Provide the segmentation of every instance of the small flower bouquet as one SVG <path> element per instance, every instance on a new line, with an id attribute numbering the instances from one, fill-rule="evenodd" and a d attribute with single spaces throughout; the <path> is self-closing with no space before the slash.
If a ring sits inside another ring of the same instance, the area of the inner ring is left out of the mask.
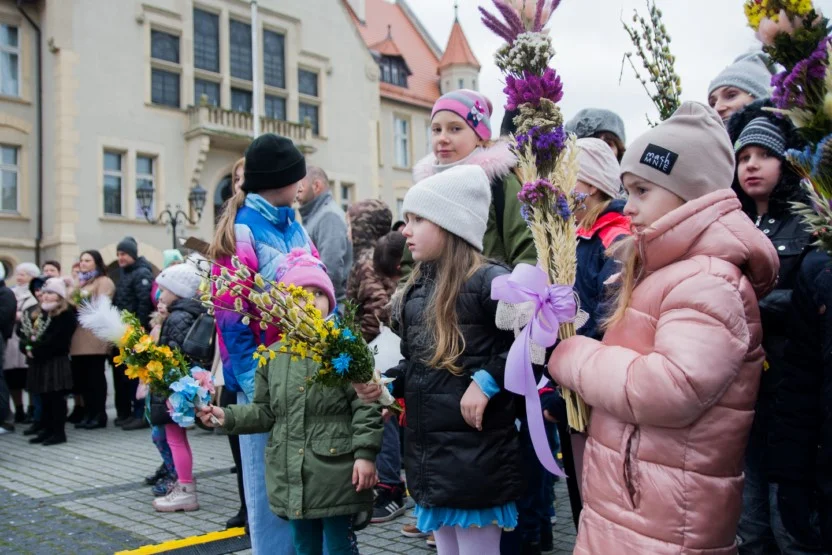
<path id="1" fill-rule="evenodd" d="M 27 311 L 23 313 L 20 324 L 24 345 L 26 351 L 31 351 L 50 323 L 51 319 L 48 314 L 40 312 L 33 321 L 28 311 Z"/>
<path id="2" fill-rule="evenodd" d="M 809 146 L 802 150 L 788 150 L 787 157 L 803 180 L 810 198 L 810 204 L 793 203 L 794 209 L 803 216 L 817 240 L 815 244 L 832 254 L 832 41 L 830 23 L 813 5 L 812 0 L 747 0 L 744 7 L 749 26 L 756 30 L 766 52 L 786 69 L 772 78 L 774 112 L 790 119 Z"/>
<path id="3" fill-rule="evenodd" d="M 81 307 L 83 303 L 89 302 L 90 298 L 90 292 L 85 290 L 80 287 L 75 287 L 72 292 L 71 297 L 71 304 L 76 307 Z"/>
<path id="4" fill-rule="evenodd" d="M 492 283 L 492 297 L 522 310 L 522 306 L 530 307 L 533 313 L 512 347 L 506 367 L 506 389 L 525 396 L 528 423 L 536 454 L 543 465 L 552 473 L 563 475 L 552 456 L 545 435 L 542 412 L 532 369 L 534 353 L 574 334 L 577 305 L 573 290 L 577 266 L 576 253 L 577 239 L 574 212 L 584 201 L 574 191 L 578 173 L 577 150 L 574 136 L 567 136 L 563 128 L 563 117 L 557 105 L 564 95 L 561 80 L 549 63 L 555 54 L 546 25 L 560 0 L 492 0 L 499 16 L 480 8 L 484 24 L 507 42 L 496 53 L 495 61 L 506 77 L 507 109 L 517 109 L 518 115 L 513 119 L 517 129 L 514 147 L 519 159 L 517 173 L 523 185 L 518 197 L 522 204 L 522 215 L 530 227 L 538 257 L 538 268 L 522 264 L 509 276 Z M 585 404 L 576 394 L 564 389 L 570 426 L 581 431 L 586 427 L 588 413 Z"/>
<path id="5" fill-rule="evenodd" d="M 640 30 L 621 22 L 636 50 L 636 54 L 647 71 L 647 78 L 643 77 L 632 60 L 633 52 L 627 52 L 624 56 L 631 66 L 637 78 L 647 92 L 658 111 L 660 121 L 666 120 L 677 110 L 681 103 L 681 79 L 675 71 L 675 59 L 670 50 L 671 38 L 662 19 L 662 11 L 656 7 L 655 0 L 646 0 L 649 14 L 649 21 L 635 12 L 631 21 L 640 26 Z M 648 117 L 647 121 L 650 126 L 659 125 Z M 654 93 L 648 87 L 648 80 L 655 89 Z"/>
<path id="6" fill-rule="evenodd" d="M 214 390 L 210 374 L 197 367 L 191 369 L 181 351 L 156 344 L 143 328 L 135 315 L 127 311 L 120 311 L 111 305 L 109 298 L 101 296 L 84 303 L 79 310 L 79 323 L 103 341 L 113 344 L 119 349 L 119 353 L 114 359 L 115 364 L 126 365 L 125 375 L 132 379 L 137 378 L 154 393 L 166 397 L 171 418 L 179 425 L 185 427 L 193 425 L 195 409 L 207 404 Z"/>
<path id="7" fill-rule="evenodd" d="M 314 297 L 303 287 L 265 280 L 260 274 L 253 274 L 234 256 L 231 269 L 223 267 L 219 273 L 210 277 L 214 284 L 214 294 L 205 294 L 201 300 L 212 310 L 228 310 L 241 314 L 245 325 L 257 322 L 261 330 L 276 329 L 282 336 L 282 341 L 270 347 L 261 344 L 252 356 L 263 367 L 279 353 L 289 354 L 294 358 L 308 358 L 320 365 L 319 372 L 309 380 L 327 387 L 338 387 L 353 383 L 373 383 L 385 386 L 393 380 L 381 376 L 379 369 L 375 369 L 374 352 L 362 337 L 356 317 L 356 307 L 348 302 L 343 316 L 324 318 L 314 304 Z M 382 387 L 381 405 L 396 410 L 395 402 L 386 387 Z M 231 292 L 234 306 L 227 306 L 220 298 Z M 245 311 L 244 298 L 250 308 Z"/>

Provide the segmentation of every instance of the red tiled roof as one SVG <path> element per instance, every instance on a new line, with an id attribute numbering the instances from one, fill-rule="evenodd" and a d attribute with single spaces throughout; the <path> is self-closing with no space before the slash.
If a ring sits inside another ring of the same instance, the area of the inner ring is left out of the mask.
<path id="1" fill-rule="evenodd" d="M 446 49 L 439 63 L 439 69 L 443 69 L 452 65 L 473 65 L 479 70 L 481 67 L 478 61 L 474 55 L 460 24 L 458 20 L 454 22 Z"/>
<path id="2" fill-rule="evenodd" d="M 374 45 L 369 45 L 370 50 L 375 51 L 382 55 L 403 57 L 395 42 L 391 37 L 387 37 L 382 41 Z"/>
<path id="3" fill-rule="evenodd" d="M 400 55 L 412 73 L 408 78 L 408 88 L 400 87 L 386 83 L 380 83 L 380 93 L 382 97 L 430 108 L 440 96 L 438 68 L 439 60 L 422 35 L 401 7 L 397 4 L 382 0 L 366 0 L 365 11 L 366 21 L 362 23 L 351 9 L 348 10 L 367 47 L 387 55 Z M 381 46 L 395 48 L 399 54 L 391 54 L 379 50 Z"/>

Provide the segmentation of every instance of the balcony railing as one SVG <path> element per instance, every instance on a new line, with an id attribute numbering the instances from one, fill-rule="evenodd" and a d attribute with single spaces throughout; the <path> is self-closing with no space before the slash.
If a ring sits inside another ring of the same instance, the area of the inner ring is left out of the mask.
<path id="1" fill-rule="evenodd" d="M 237 135 L 249 138 L 253 137 L 253 114 L 233 111 L 213 106 L 203 105 L 188 107 L 187 112 L 189 120 L 188 135 L 207 132 L 212 134 Z M 309 125 L 278 120 L 266 117 L 261 117 L 260 133 L 274 133 L 289 138 L 298 144 L 304 144 L 309 142 L 312 136 L 311 129 Z"/>

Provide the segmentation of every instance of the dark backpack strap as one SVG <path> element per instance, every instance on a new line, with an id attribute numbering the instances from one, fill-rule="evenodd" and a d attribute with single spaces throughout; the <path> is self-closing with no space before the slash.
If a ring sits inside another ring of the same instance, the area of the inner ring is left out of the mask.
<path id="1" fill-rule="evenodd" d="M 497 229 L 500 240 L 505 249 L 505 243 L 503 235 L 503 223 L 505 208 L 505 190 L 503 184 L 503 179 L 500 177 L 496 177 L 491 182 L 492 202 L 495 208 L 495 216 Z"/>

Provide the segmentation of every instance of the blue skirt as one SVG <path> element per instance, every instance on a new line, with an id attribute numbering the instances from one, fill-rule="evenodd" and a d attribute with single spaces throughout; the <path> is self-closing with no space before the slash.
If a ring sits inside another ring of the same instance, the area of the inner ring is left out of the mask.
<path id="1" fill-rule="evenodd" d="M 504 505 L 482 509 L 460 509 L 441 507 L 424 508 L 417 504 L 414 508 L 414 514 L 417 520 L 416 525 L 418 529 L 424 533 L 432 532 L 444 526 L 458 526 L 464 528 L 496 525 L 508 531 L 512 530 L 517 526 L 518 514 L 514 501 Z"/>

